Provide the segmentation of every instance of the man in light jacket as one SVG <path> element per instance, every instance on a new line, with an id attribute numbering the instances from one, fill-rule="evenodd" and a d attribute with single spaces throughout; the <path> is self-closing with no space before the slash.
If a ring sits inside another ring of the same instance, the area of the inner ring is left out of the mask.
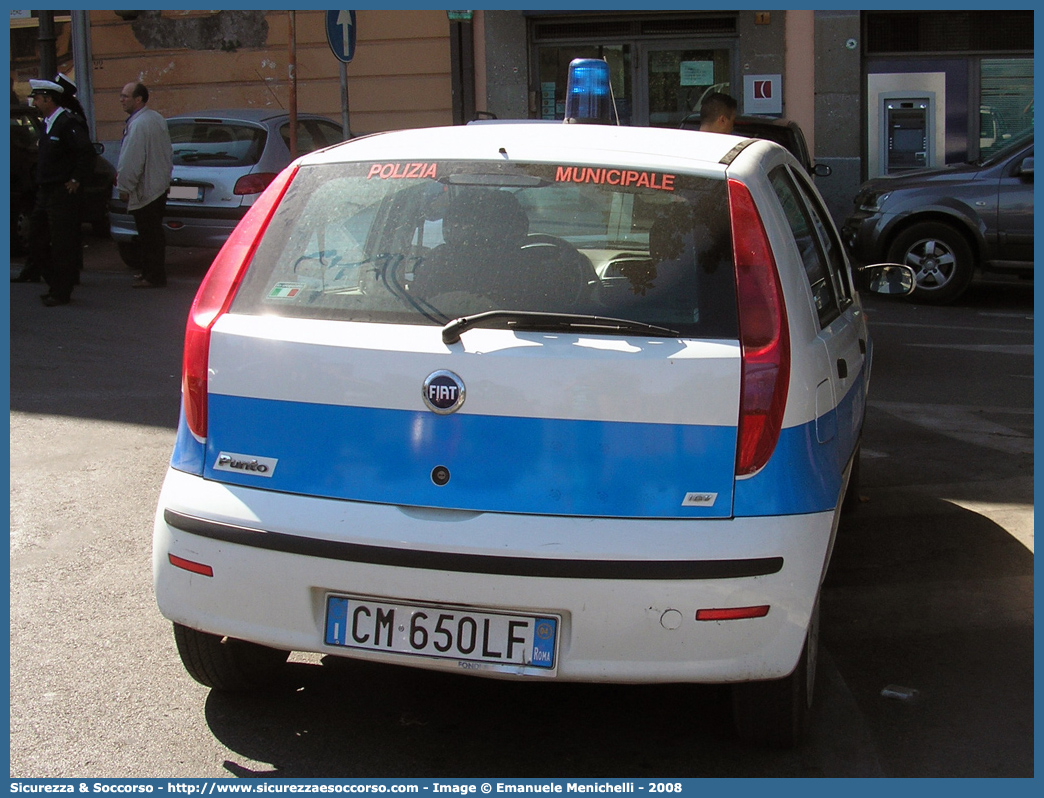
<path id="1" fill-rule="evenodd" d="M 117 166 L 117 188 L 120 198 L 126 200 L 138 231 L 137 264 L 139 268 L 133 288 L 163 287 L 166 283 L 165 260 L 165 237 L 162 225 L 167 193 L 171 180 L 173 155 L 166 120 L 159 113 L 148 108 L 149 91 L 145 85 L 139 82 L 125 84 L 120 95 L 120 104 L 129 116 L 125 128 Z"/>

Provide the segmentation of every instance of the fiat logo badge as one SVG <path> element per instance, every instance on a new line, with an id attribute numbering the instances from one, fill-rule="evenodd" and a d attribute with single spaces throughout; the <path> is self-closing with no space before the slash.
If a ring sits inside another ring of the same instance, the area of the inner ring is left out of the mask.
<path id="1" fill-rule="evenodd" d="M 424 382 L 422 394 L 425 404 L 436 414 L 450 414 L 458 410 L 464 402 L 466 393 L 464 384 L 460 377 L 451 371 L 439 370 L 429 375 Z"/>

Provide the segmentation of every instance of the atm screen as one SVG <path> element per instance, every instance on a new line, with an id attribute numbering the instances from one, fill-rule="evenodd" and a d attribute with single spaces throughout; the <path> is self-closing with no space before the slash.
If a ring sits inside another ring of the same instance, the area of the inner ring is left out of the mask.
<path id="1" fill-rule="evenodd" d="M 914 151 L 920 151 L 924 149 L 924 132 L 922 128 L 906 129 L 898 128 L 893 130 L 892 141 L 892 147 L 897 150 L 913 152 Z"/>

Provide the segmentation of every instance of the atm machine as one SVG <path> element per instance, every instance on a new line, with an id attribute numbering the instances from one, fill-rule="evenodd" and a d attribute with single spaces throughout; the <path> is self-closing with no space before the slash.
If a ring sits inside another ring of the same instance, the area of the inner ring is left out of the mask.
<path id="1" fill-rule="evenodd" d="M 880 162 L 883 174 L 895 174 L 936 165 L 934 141 L 935 98 L 933 93 L 924 92 L 913 95 L 907 92 L 881 93 L 880 98 L 881 134 L 879 140 L 880 148 Z"/>

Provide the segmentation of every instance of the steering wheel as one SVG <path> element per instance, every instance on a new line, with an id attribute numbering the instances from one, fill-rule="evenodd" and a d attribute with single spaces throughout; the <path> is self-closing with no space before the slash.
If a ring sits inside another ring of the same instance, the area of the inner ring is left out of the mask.
<path id="1" fill-rule="evenodd" d="M 547 234 L 529 233 L 521 247 L 523 258 L 523 274 L 525 278 L 549 283 L 554 289 L 553 293 L 557 302 L 563 304 L 565 309 L 572 309 L 579 298 L 585 294 L 596 277 L 590 262 L 574 245 L 562 238 Z"/>

